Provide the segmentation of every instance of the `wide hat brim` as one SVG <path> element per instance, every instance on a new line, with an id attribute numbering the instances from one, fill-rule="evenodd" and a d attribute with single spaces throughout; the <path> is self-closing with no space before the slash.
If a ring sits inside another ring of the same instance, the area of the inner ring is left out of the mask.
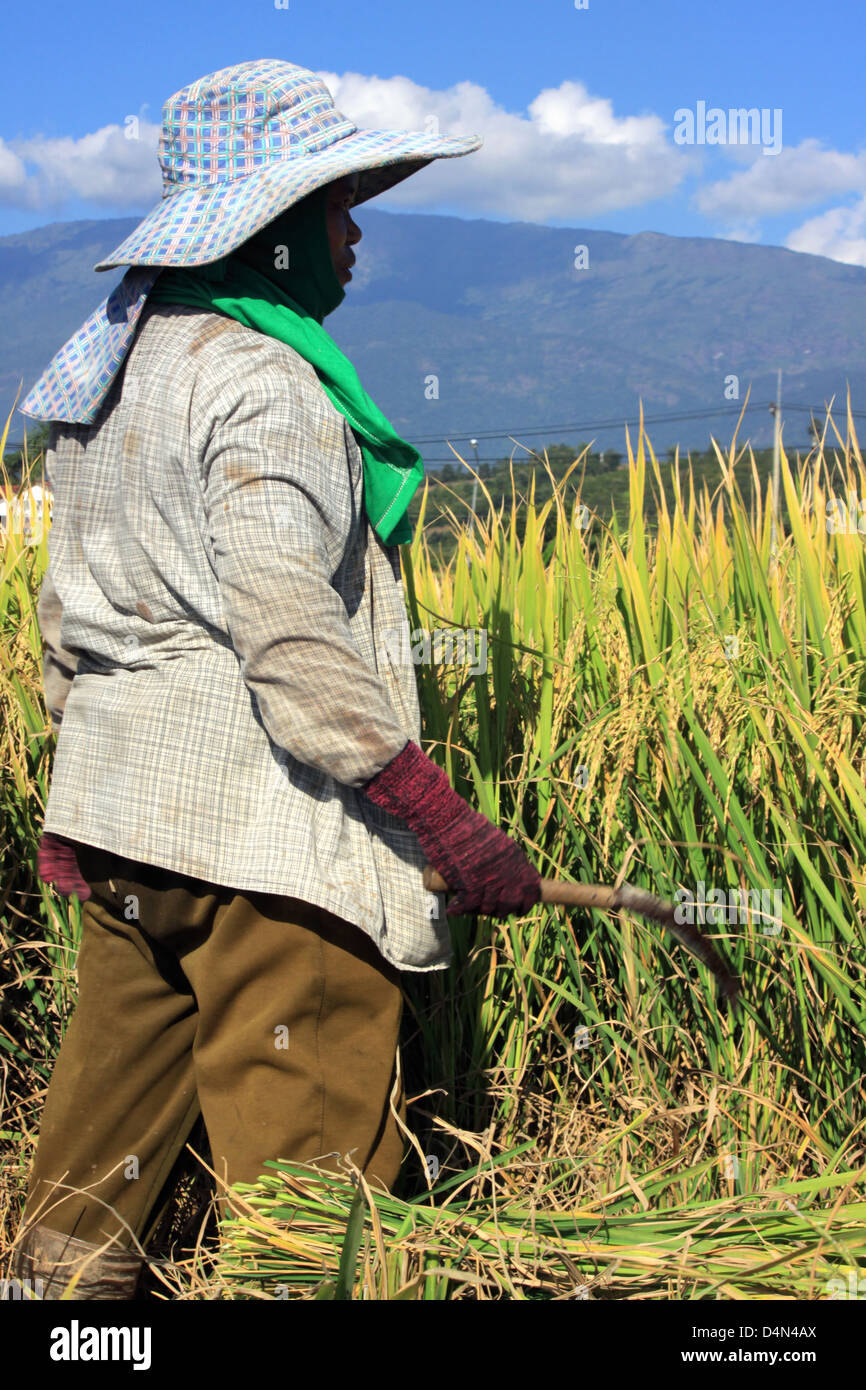
<path id="1" fill-rule="evenodd" d="M 213 185 L 180 188 L 161 201 L 108 257 L 93 266 L 96 272 L 125 265 L 186 266 L 206 265 L 228 254 L 287 209 L 323 185 L 353 173 L 359 173 L 359 184 L 354 206 L 374 198 L 437 159 L 459 157 L 477 150 L 482 144 L 481 136 L 441 137 L 419 132 L 361 130 L 336 141 L 321 152 L 271 162 L 249 175 Z"/>

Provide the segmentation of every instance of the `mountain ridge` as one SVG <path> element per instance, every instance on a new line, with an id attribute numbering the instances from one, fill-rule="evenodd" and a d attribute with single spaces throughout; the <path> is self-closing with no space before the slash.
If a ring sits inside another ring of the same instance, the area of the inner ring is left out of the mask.
<path id="1" fill-rule="evenodd" d="M 339 309 L 324 322 L 328 331 L 356 367 L 365 388 L 405 438 L 444 436 L 470 461 L 469 437 L 496 430 L 496 438 L 482 440 L 484 457 L 508 456 L 516 448 L 507 435 L 522 427 L 527 448 L 594 438 L 600 448 L 624 449 L 623 423 L 593 433 L 556 427 L 636 418 L 641 398 L 647 415 L 715 411 L 706 420 L 660 422 L 648 430 L 654 446 L 705 446 L 710 434 L 727 441 L 750 382 L 756 409 L 739 435 L 762 447 L 770 441 L 777 366 L 782 368 L 787 441 L 804 442 L 810 406 L 822 418 L 824 401 L 834 394 L 838 411 L 850 382 L 853 409 L 866 408 L 866 346 L 860 326 L 866 316 L 866 269 L 774 246 L 644 231 L 630 234 L 418 213 L 391 213 L 361 206 L 354 278 Z M 91 267 L 120 243 L 140 221 L 139 217 L 56 222 L 0 239 L 0 304 L 8 330 L 0 343 L 0 375 L 5 421 L 20 386 L 22 401 L 50 360 L 124 275 L 125 267 L 94 273 Z M 418 446 L 427 462 L 454 457 L 448 444 L 434 439 Z M 9 437 L 18 439 L 36 423 L 15 410 Z M 739 377 L 739 399 L 725 399 L 730 374 Z M 575 249 L 588 247 L 589 267 L 575 269 Z"/>

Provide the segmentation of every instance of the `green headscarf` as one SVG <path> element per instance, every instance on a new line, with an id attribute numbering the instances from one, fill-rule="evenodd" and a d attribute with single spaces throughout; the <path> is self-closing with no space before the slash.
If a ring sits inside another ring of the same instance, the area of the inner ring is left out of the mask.
<path id="1" fill-rule="evenodd" d="M 363 388 L 353 366 L 322 326 L 322 320 L 344 300 L 345 292 L 331 263 L 327 223 L 327 184 L 294 205 L 226 257 L 203 267 L 166 267 L 147 296 L 149 301 L 189 304 L 229 316 L 262 333 L 289 344 L 314 367 L 325 394 L 350 423 L 361 450 L 364 467 L 364 500 L 369 521 L 385 544 L 411 542 L 412 530 L 405 512 L 425 472 L 419 451 L 402 439 Z M 278 247 L 287 247 L 289 266 L 275 265 Z"/>

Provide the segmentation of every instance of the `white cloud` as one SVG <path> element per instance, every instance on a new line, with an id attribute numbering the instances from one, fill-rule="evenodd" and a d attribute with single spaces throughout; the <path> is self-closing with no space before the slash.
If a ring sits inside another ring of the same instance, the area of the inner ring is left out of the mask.
<path id="1" fill-rule="evenodd" d="M 445 203 L 477 216 L 492 215 L 538 222 L 554 219 L 571 222 L 621 208 L 636 207 L 674 192 L 695 163 L 696 155 L 672 144 L 664 121 L 654 114 L 617 116 L 609 99 L 592 95 L 582 83 L 567 81 L 539 93 L 525 113 L 510 113 L 477 84 L 466 80 L 439 92 L 406 79 L 320 72 L 338 107 L 360 127 L 428 131 L 434 117 L 442 135 L 481 134 L 482 149 L 462 158 L 436 161 L 377 201 L 383 206 L 418 209 Z M 0 205 L 59 210 L 67 199 L 82 199 L 115 211 L 152 206 L 162 197 L 161 173 L 156 158 L 159 126 L 141 120 L 138 139 L 127 139 L 122 125 L 109 125 L 77 139 L 36 136 L 0 145 Z"/>
<path id="2" fill-rule="evenodd" d="M 575 225 L 608 212 L 639 207 L 677 192 L 686 177 L 704 169 L 708 151 L 674 144 L 671 123 L 652 113 L 617 115 L 610 99 L 592 94 L 583 82 L 569 81 L 540 91 L 524 112 L 507 111 L 479 84 L 466 80 L 439 92 L 406 78 L 320 72 L 338 107 L 362 128 L 422 131 L 436 128 L 444 135 L 480 134 L 483 147 L 465 158 L 436 161 L 377 200 L 379 206 L 410 210 L 446 205 L 469 215 L 502 217 L 535 222 L 561 221 Z M 712 234 L 748 243 L 761 240 L 761 219 L 854 194 L 862 199 L 850 207 L 836 207 L 808 220 L 788 236 L 787 247 L 866 266 L 866 151 L 850 154 L 807 140 L 766 159 L 760 146 L 719 146 L 719 154 L 739 166 L 730 176 L 700 187 L 693 205 L 714 224 Z M 34 136 L 0 143 L 0 206 L 61 213 L 70 200 L 85 201 L 111 213 L 143 212 L 159 202 L 163 190 L 157 155 L 160 126 L 142 118 L 127 117 L 124 124 L 106 125 L 79 138 Z"/>
<path id="3" fill-rule="evenodd" d="M 821 148 L 820 142 L 806 139 L 797 147 L 783 148 L 777 156 L 765 158 L 759 148 L 755 151 L 749 168 L 701 189 L 695 196 L 694 204 L 705 216 L 737 223 L 744 220 L 749 224 L 759 217 L 776 215 L 823 202 L 829 198 L 854 191 L 866 191 L 866 151 L 855 155 Z"/>
<path id="4" fill-rule="evenodd" d="M 592 96 L 582 83 L 569 81 L 542 91 L 529 106 L 527 115 L 507 112 L 479 85 L 465 80 L 444 91 L 433 91 L 402 77 L 383 79 L 355 74 L 320 72 L 338 107 L 360 127 L 386 129 L 425 130 L 433 116 L 442 135 L 480 134 L 485 142 L 481 149 L 462 159 L 437 161 L 381 199 L 383 203 L 416 208 L 439 202 L 459 204 L 464 210 L 540 222 L 553 218 L 574 221 L 608 211 L 641 205 L 674 192 L 688 172 L 692 158 L 668 140 L 664 121 L 656 115 L 616 117 L 609 99 Z"/>
<path id="5" fill-rule="evenodd" d="M 805 222 L 787 237 L 785 245 L 792 250 L 825 256 L 844 263 L 866 266 L 866 197 L 862 197 L 854 206 L 834 208 Z"/>
<path id="6" fill-rule="evenodd" d="M 21 196 L 27 181 L 27 176 L 24 164 L 20 157 L 10 149 L 4 141 L 0 138 L 0 202 L 11 204 L 15 196 Z"/>
<path id="7" fill-rule="evenodd" d="M 7 181 L 0 156 L 0 203 L 6 206 L 34 209 L 60 207 L 73 197 L 112 209 L 151 204 L 160 200 L 162 188 L 161 175 L 156 156 L 160 127 L 131 117 L 139 123 L 125 126 L 109 125 L 77 139 L 69 137 L 47 138 L 39 136 L 10 142 L 9 150 L 18 164 Z M 126 129 L 136 133 L 137 138 L 127 138 Z M 26 164 L 33 166 L 32 171 L 24 172 Z"/>

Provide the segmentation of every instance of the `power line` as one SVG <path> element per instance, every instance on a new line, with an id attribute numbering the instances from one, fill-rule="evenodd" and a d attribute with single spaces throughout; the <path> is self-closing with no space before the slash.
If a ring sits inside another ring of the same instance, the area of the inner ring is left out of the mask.
<path id="1" fill-rule="evenodd" d="M 619 418 L 590 422 L 576 422 L 517 428 L 503 428 L 492 430 L 472 430 L 472 436 L 478 439 L 549 433 L 566 430 L 570 431 L 609 428 L 620 428 L 625 424 L 639 424 L 638 417 L 617 417 Z M 644 416 L 644 423 L 656 423 L 734 414 L 739 415 L 740 409 L 726 407 L 711 411 L 705 410 Z M 455 431 L 448 435 L 434 436 L 420 436 L 410 439 L 413 444 L 442 442 L 463 437 L 461 432 Z M 749 410 L 768 408 L 760 406 L 748 406 Z"/>
<path id="2" fill-rule="evenodd" d="M 549 434 L 564 431 L 571 432 L 623 428 L 625 424 L 638 426 L 640 417 L 631 416 L 612 419 L 528 427 L 471 431 L 471 436 L 477 439 L 497 439 L 511 436 Z M 741 413 L 769 411 L 769 405 L 755 403 L 744 407 L 722 407 L 712 410 L 697 410 L 644 415 L 644 424 L 661 424 L 733 416 L 739 417 Z M 447 435 L 413 437 L 408 441 L 416 445 L 427 443 L 447 443 L 453 440 L 470 437 L 470 432 L 454 431 Z M 811 406 L 788 405 L 785 413 L 794 412 L 820 416 Z M 853 418 L 866 418 L 866 412 L 852 411 Z"/>
<path id="3" fill-rule="evenodd" d="M 417 446 L 422 444 L 445 443 L 468 438 L 495 440 L 521 435 L 550 435 L 560 432 L 584 432 L 598 430 L 623 429 L 626 425 L 639 426 L 639 416 L 632 415 L 604 420 L 516 428 L 464 431 L 455 430 L 445 435 L 405 437 L 407 441 Z M 696 410 L 643 415 L 644 425 L 675 423 L 724 417 L 739 417 L 741 413 L 770 411 L 772 403 L 762 404 L 756 402 L 743 407 L 735 405 L 709 410 Z M 820 420 L 822 413 L 809 406 L 789 404 L 783 414 L 802 413 Z M 6 453 L 22 451 L 24 446 L 22 441 L 17 444 L 6 443 Z M 427 462 L 452 462 L 451 455 L 440 458 L 430 458 Z M 866 419 L 866 411 L 851 411 L 852 418 Z M 498 458 L 482 458 L 479 462 L 499 462 Z"/>
<path id="4" fill-rule="evenodd" d="M 790 444 L 786 446 L 789 451 L 800 452 L 809 452 L 814 446 L 814 441 L 801 444 Z M 453 464 L 457 462 L 454 457 L 437 456 L 425 458 L 424 462 L 428 464 L 437 463 L 449 463 Z M 498 456 L 486 456 L 479 459 L 479 463 L 503 464 L 503 456 Z M 525 463 L 529 460 L 516 460 L 516 464 Z M 684 462 L 683 451 L 681 452 L 681 462 Z M 608 472 L 615 472 L 619 470 L 611 468 Z M 773 446 L 769 445 L 763 447 L 768 450 Z M 663 458 L 660 462 L 667 463 L 667 459 Z M 589 476 L 604 476 L 600 474 L 593 474 Z M 610 449 L 604 452 L 611 453 Z"/>

